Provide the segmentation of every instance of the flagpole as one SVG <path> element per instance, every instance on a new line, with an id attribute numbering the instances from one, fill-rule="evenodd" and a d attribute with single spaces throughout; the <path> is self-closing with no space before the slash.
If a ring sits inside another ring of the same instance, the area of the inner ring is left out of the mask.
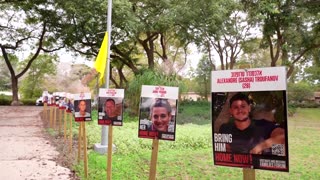
<path id="1" fill-rule="evenodd" d="M 108 0 L 107 20 L 107 24 L 108 40 L 107 53 L 107 57 L 106 61 L 107 61 L 106 65 L 105 74 L 105 88 L 109 88 L 110 64 L 110 53 L 111 35 L 111 25 L 112 7 L 112 0 Z M 101 144 L 95 144 L 95 145 L 94 149 L 101 154 L 105 154 L 107 152 L 108 146 L 108 129 L 106 125 L 104 125 L 102 126 L 101 139 Z"/>

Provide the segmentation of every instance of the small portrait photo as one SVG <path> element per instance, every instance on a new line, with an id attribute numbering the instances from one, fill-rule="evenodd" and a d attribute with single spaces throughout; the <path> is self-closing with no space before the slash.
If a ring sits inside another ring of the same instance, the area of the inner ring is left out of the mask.
<path id="1" fill-rule="evenodd" d="M 175 135 L 176 123 L 177 100 L 175 99 L 156 98 L 146 97 L 141 97 L 140 105 L 139 124 L 139 137 L 146 138 L 154 138 L 156 137 L 160 139 L 174 140 Z"/>
<path id="2" fill-rule="evenodd" d="M 74 104 L 75 116 L 76 121 L 86 121 L 91 120 L 91 99 L 84 99 L 80 100 L 74 100 Z"/>
<path id="3" fill-rule="evenodd" d="M 123 98 L 121 97 L 99 97 L 98 114 L 98 124 L 101 125 L 109 125 L 111 124 L 117 126 L 122 126 L 123 108 Z"/>

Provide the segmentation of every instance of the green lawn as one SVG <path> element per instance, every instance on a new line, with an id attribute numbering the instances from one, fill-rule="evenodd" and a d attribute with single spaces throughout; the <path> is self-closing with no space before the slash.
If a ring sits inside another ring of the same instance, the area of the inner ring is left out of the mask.
<path id="1" fill-rule="evenodd" d="M 209 112 L 204 108 L 200 108 L 195 110 L 189 107 L 183 107 L 183 112 L 188 111 L 188 115 L 181 115 L 180 123 L 177 124 L 176 141 L 160 141 L 159 146 L 157 169 L 157 179 L 242 179 L 242 169 L 214 166 L 212 158 L 212 148 L 210 114 L 198 116 L 204 111 Z M 317 154 L 320 148 L 320 109 L 297 109 L 297 113 L 293 117 L 289 117 L 288 123 L 289 129 L 289 145 L 290 173 L 260 170 L 256 170 L 256 179 L 316 179 L 320 179 L 320 156 Z M 124 121 L 124 126 L 120 127 L 113 127 L 113 142 L 116 146 L 117 150 L 112 157 L 112 179 L 149 179 L 149 167 L 151 156 L 152 139 L 142 139 L 137 137 L 138 129 L 137 119 L 131 119 L 127 117 Z M 97 125 L 96 120 L 87 124 L 88 147 L 91 148 L 88 152 L 89 166 L 89 179 L 106 179 L 106 155 L 99 155 L 92 150 L 93 144 L 100 142 L 101 127 Z M 83 177 L 83 166 L 82 164 L 73 166 L 80 177 Z M 192 116 L 192 112 L 196 114 Z"/>

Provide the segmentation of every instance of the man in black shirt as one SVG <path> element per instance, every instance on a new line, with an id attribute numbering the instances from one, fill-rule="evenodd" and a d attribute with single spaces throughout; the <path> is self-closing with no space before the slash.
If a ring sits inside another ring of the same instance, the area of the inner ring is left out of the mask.
<path id="1" fill-rule="evenodd" d="M 284 131 L 285 130 L 278 125 L 272 122 L 263 119 L 261 120 L 255 120 L 251 119 L 249 115 L 251 111 L 250 101 L 247 95 L 240 93 L 235 94 L 229 101 L 230 107 L 229 111 L 234 120 L 222 125 L 219 130 L 219 133 L 224 134 L 232 134 L 232 142 L 228 144 L 226 148 L 228 152 L 240 153 L 263 154 L 271 154 L 271 149 L 272 145 L 279 144 L 284 144 L 285 138 Z"/>

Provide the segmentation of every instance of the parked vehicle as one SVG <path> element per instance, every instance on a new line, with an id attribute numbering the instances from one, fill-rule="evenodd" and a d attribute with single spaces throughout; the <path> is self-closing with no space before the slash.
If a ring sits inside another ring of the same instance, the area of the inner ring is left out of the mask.
<path id="1" fill-rule="evenodd" d="M 40 97 L 36 100 L 36 106 L 43 106 L 43 97 L 42 96 Z"/>

